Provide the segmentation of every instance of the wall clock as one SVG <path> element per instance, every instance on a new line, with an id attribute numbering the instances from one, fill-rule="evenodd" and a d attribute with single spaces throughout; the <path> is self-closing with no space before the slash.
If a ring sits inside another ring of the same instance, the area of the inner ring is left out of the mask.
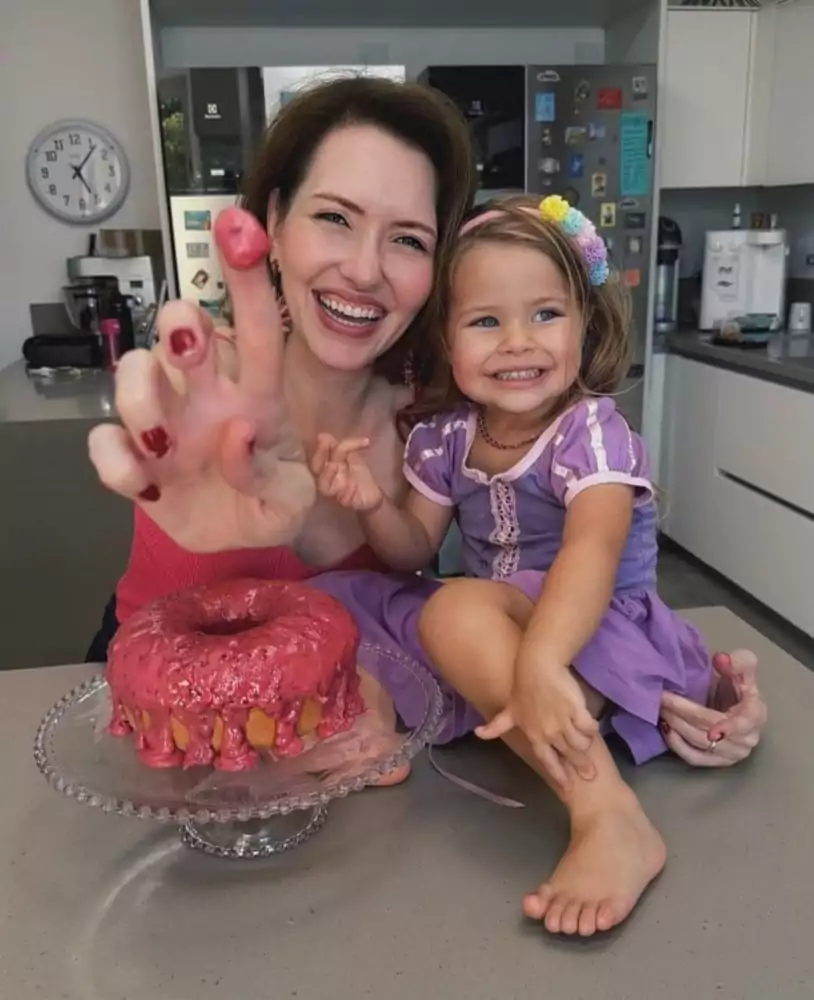
<path id="1" fill-rule="evenodd" d="M 32 142 L 26 157 L 26 179 L 34 197 L 51 215 L 67 223 L 81 225 L 94 224 L 110 216 L 120 208 L 127 194 L 130 177 L 129 165 L 124 150 L 114 136 L 105 128 L 87 121 L 69 119 L 56 122 L 43 129 Z"/>

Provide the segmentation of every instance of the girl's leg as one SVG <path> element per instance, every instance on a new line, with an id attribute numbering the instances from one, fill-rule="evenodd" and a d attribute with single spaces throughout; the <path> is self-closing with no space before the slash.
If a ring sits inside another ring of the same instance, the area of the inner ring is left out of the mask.
<path id="1" fill-rule="evenodd" d="M 602 737 L 595 738 L 589 754 L 596 768 L 596 777 L 588 783 L 573 773 L 569 790 L 553 786 L 522 732 L 516 729 L 505 736 L 505 743 L 549 784 L 569 811 L 571 823 L 570 845 L 551 877 L 523 900 L 523 910 L 529 918 L 543 920 L 549 932 L 587 935 L 611 929 L 629 915 L 647 886 L 664 867 L 666 852 L 662 839 L 645 814 L 633 791 L 624 783 Z M 505 707 L 512 687 L 514 663 L 520 642 L 534 606 L 516 587 L 489 581 L 459 581 L 448 584 L 430 599 L 421 616 L 420 629 L 423 645 L 445 678 L 488 719 Z M 590 710 L 598 717 L 604 701 L 592 688 L 584 687 Z"/>

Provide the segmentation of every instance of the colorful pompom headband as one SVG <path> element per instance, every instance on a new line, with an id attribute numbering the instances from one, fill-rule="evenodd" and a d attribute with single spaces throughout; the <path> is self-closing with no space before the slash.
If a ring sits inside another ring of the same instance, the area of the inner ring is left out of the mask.
<path id="1" fill-rule="evenodd" d="M 538 214 L 542 219 L 558 224 L 564 233 L 575 242 L 587 268 L 591 285 L 600 286 L 607 281 L 609 273 L 607 248 L 604 241 L 597 233 L 593 223 L 579 210 L 570 206 L 560 195 L 549 195 L 541 201 L 536 211 L 527 208 L 521 209 L 533 215 Z M 505 213 L 500 209 L 492 209 L 465 222 L 458 235 L 463 236 L 489 221 L 502 217 Z"/>

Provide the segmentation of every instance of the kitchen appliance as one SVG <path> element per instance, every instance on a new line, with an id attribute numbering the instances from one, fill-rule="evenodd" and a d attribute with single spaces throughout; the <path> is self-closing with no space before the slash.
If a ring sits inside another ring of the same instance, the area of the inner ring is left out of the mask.
<path id="1" fill-rule="evenodd" d="M 145 338 L 150 319 L 154 314 L 157 298 L 152 258 L 148 256 L 107 256 L 89 255 L 68 258 L 66 264 L 68 277 L 77 288 L 94 287 L 103 290 L 103 308 L 98 318 L 112 316 L 120 319 L 124 345 L 146 346 Z M 74 325 L 84 328 L 73 319 Z M 66 302 L 66 307 L 70 313 L 70 306 Z"/>
<path id="2" fill-rule="evenodd" d="M 810 302 L 796 302 L 791 304 L 789 309 L 788 324 L 788 332 L 799 333 L 811 333 L 812 329 L 812 306 Z"/>
<path id="3" fill-rule="evenodd" d="M 543 65 L 526 67 L 527 189 L 541 195 L 560 194 L 589 217 L 609 247 L 610 260 L 631 292 L 633 307 L 633 366 L 630 378 L 641 378 L 651 322 L 648 301 L 651 237 L 654 229 L 653 208 L 653 180 L 656 103 L 656 66 L 633 63 L 629 65 Z"/>
<path id="4" fill-rule="evenodd" d="M 442 92 L 454 102 L 466 118 L 474 147 L 480 188 L 489 193 L 525 190 L 526 171 L 525 86 L 526 72 L 524 66 L 430 66 L 420 74 L 419 81 Z"/>
<path id="5" fill-rule="evenodd" d="M 657 333 L 671 333 L 677 329 L 678 309 L 678 297 L 680 274 L 680 256 L 682 244 L 682 236 L 680 228 L 673 220 L 666 217 L 659 217 L 657 243 L 654 306 L 654 328 Z"/>
<path id="6" fill-rule="evenodd" d="M 762 314 L 772 317 L 771 330 L 779 329 L 785 313 L 785 295 L 787 272 L 788 245 L 786 231 L 778 230 L 742 230 L 710 231 L 706 232 L 702 286 L 700 324 L 701 330 L 713 330 L 721 327 L 729 320 Z"/>

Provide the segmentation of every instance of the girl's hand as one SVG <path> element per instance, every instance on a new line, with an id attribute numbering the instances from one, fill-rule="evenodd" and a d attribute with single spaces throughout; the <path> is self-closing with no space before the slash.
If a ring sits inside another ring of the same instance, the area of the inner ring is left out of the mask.
<path id="1" fill-rule="evenodd" d="M 334 500 L 342 506 L 360 513 L 370 513 L 382 506 L 384 495 L 360 452 L 369 447 L 370 439 L 347 439 L 340 442 L 330 434 L 320 434 L 317 439 L 317 447 L 311 462 L 311 470 L 316 480 L 319 493 Z"/>
<path id="2" fill-rule="evenodd" d="M 219 370 L 215 328 L 210 315 L 190 302 L 174 301 L 163 307 L 158 318 L 159 348 L 154 352 L 135 350 L 123 355 L 116 376 L 116 404 L 123 426 L 108 424 L 94 428 L 89 437 L 90 456 L 102 482 L 111 490 L 136 501 L 173 540 L 187 550 L 202 552 L 289 544 L 295 539 L 316 496 L 314 481 L 285 404 L 281 381 L 283 334 L 277 302 L 267 271 L 269 239 L 253 215 L 234 207 L 219 214 L 214 231 L 235 313 L 236 378 Z"/>
<path id="3" fill-rule="evenodd" d="M 516 726 L 525 733 L 534 752 L 554 782 L 566 789 L 570 783 L 564 764 L 568 763 L 582 779 L 591 780 L 595 777 L 595 766 L 586 754 L 598 732 L 598 724 L 589 713 L 584 696 L 574 675 L 567 669 L 536 670 L 532 676 L 525 676 L 526 672 L 519 666 L 509 705 L 490 722 L 476 730 L 477 735 L 485 740 L 503 736 Z"/>

